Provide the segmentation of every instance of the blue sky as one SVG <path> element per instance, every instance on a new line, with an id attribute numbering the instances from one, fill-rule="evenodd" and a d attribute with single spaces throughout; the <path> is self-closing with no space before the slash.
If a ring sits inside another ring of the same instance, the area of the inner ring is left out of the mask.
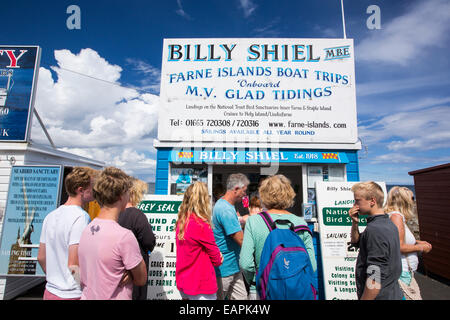
<path id="1" fill-rule="evenodd" d="M 1 44 L 36 44 L 42 47 L 41 69 L 35 105 L 57 146 L 64 150 L 95 158 L 125 169 L 130 173 L 147 181 L 154 180 L 156 151 L 151 147 L 156 136 L 159 86 L 163 38 L 249 38 L 253 37 L 290 38 L 343 38 L 340 0 L 308 1 L 279 0 L 275 1 L 237 0 L 222 1 L 216 0 L 118 1 L 80 1 L 18 0 L 2 4 L 0 38 Z M 360 180 L 377 180 L 397 184 L 412 184 L 413 180 L 406 172 L 450 162 L 450 82 L 448 53 L 450 48 L 450 2 L 446 0 L 411 1 L 395 0 L 344 0 L 347 38 L 354 38 L 358 123 L 358 132 L 364 148 L 360 152 Z M 81 10 L 81 30 L 69 30 L 66 25 L 68 5 L 77 4 Z M 369 29 L 365 23 L 371 15 L 365 12 L 371 4 L 380 7 L 381 29 Z M 45 136 L 35 123 L 32 132 L 32 140 L 45 143 Z"/>

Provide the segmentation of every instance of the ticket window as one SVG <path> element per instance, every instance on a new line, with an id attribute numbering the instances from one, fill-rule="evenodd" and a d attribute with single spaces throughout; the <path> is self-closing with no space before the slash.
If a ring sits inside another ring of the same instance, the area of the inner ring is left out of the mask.
<path id="1" fill-rule="evenodd" d="M 346 172 L 345 165 L 339 164 L 316 164 L 312 165 L 307 165 L 307 196 L 308 198 L 304 205 L 303 212 L 308 212 L 308 220 L 315 219 L 317 218 L 316 199 L 315 183 L 318 181 L 343 182 L 346 181 Z"/>

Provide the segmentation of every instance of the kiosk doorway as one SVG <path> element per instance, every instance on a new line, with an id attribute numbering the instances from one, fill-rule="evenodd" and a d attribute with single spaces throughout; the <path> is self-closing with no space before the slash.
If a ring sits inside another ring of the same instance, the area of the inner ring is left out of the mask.
<path id="1" fill-rule="evenodd" d="M 247 189 L 247 195 L 251 197 L 256 195 L 260 183 L 266 176 L 261 174 L 261 165 L 212 165 L 212 190 L 213 200 L 216 201 L 226 192 L 226 183 L 228 176 L 234 173 L 242 173 L 246 175 L 250 182 L 250 183 Z M 296 164 L 294 165 L 280 165 L 277 174 L 281 174 L 287 177 L 290 181 L 296 195 L 293 206 L 287 210 L 296 215 L 302 216 L 303 190 L 302 164 Z M 237 204 L 236 207 L 237 211 L 242 215 L 248 214 L 248 209 L 243 208 L 242 204 Z"/>

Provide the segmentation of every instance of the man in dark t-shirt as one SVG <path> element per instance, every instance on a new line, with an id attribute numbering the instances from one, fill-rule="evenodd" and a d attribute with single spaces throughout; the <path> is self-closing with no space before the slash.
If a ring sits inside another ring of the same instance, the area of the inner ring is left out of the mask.
<path id="1" fill-rule="evenodd" d="M 397 228 L 391 221 L 383 209 L 384 194 L 380 186 L 373 182 L 356 183 L 353 187 L 355 205 L 349 210 L 349 214 L 352 220 L 351 239 L 352 243 L 357 245 L 360 249 L 356 264 L 356 282 L 358 299 L 365 300 L 399 300 L 403 297 L 398 282 L 402 271 L 400 245 Z M 366 229 L 360 234 L 358 228 L 359 218 L 359 214 L 368 215 Z"/>

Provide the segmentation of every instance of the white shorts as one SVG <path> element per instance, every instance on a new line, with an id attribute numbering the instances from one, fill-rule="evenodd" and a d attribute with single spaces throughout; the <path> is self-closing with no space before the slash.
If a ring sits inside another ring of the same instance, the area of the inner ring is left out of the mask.
<path id="1" fill-rule="evenodd" d="M 225 300 L 226 298 L 230 300 L 248 300 L 248 294 L 245 285 L 243 277 L 242 272 L 239 272 L 235 274 L 227 277 L 216 277 L 217 281 L 218 289 L 217 294 L 218 296 L 218 300 Z"/>

